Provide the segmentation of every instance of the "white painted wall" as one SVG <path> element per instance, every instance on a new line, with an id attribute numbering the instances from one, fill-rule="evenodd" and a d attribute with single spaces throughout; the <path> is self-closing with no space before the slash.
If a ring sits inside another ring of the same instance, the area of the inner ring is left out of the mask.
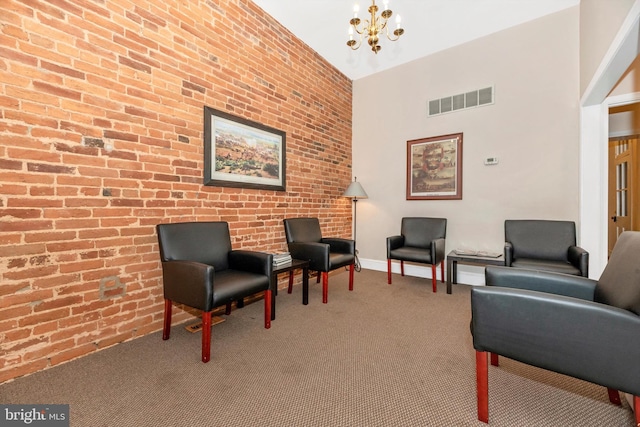
<path id="1" fill-rule="evenodd" d="M 448 219 L 447 251 L 460 247 L 502 251 L 504 239 L 503 220 L 510 218 L 541 218 L 580 221 L 579 87 L 579 7 L 574 7 L 354 82 L 353 121 L 353 158 L 354 172 L 370 197 L 358 203 L 357 241 L 363 268 L 386 270 L 386 237 L 399 233 L 402 216 L 421 216 L 444 217 Z M 463 200 L 433 201 L 406 201 L 406 140 L 463 132 Z M 490 86 L 495 85 L 495 104 L 428 118 L 426 110 L 427 100 Z M 480 268 L 460 265 L 459 280 L 466 283 L 484 283 Z M 417 267 L 406 272 L 430 277 L 430 270 Z M 499 157 L 499 165 L 484 166 L 483 159 L 492 156 Z"/>
<path id="2" fill-rule="evenodd" d="M 581 48 L 580 59 L 581 95 L 587 87 L 593 80 L 597 72 L 619 29 L 636 0 L 581 0 L 580 9 L 580 44 Z"/>
<path id="3" fill-rule="evenodd" d="M 640 134 L 640 104 L 634 103 L 611 108 L 609 114 L 609 137 L 621 137 Z"/>

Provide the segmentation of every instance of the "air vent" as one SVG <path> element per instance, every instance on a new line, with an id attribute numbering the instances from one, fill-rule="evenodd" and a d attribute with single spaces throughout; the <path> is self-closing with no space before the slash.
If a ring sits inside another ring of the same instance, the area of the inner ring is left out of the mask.
<path id="1" fill-rule="evenodd" d="M 441 98 L 428 101 L 428 116 L 432 116 L 459 110 L 477 107 L 486 105 L 490 105 L 494 103 L 494 86 L 484 88 L 465 93 Z"/>

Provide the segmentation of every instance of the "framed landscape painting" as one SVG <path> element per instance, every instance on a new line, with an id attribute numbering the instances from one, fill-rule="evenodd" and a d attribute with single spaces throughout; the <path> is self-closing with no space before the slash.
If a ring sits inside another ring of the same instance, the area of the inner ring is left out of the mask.
<path id="1" fill-rule="evenodd" d="M 453 134 L 407 141 L 407 161 L 406 200 L 433 200 L 462 199 L 462 133 Z"/>
<path id="2" fill-rule="evenodd" d="M 286 187 L 285 177 L 286 161 L 286 136 L 285 132 L 205 106 L 204 111 L 204 186 L 218 186 L 285 191 Z"/>

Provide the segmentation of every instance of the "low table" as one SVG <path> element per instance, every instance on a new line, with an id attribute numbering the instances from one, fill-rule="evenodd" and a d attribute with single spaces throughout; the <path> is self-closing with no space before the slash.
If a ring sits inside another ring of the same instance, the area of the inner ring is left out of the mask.
<path id="1" fill-rule="evenodd" d="M 484 266 L 489 265 L 493 265 L 504 266 L 505 264 L 504 256 L 502 254 L 498 257 L 492 257 L 473 255 L 467 255 L 457 254 L 455 251 L 451 251 L 446 257 L 447 267 L 447 277 L 446 284 L 447 294 L 452 294 L 452 283 L 457 283 L 457 263 L 480 265 Z"/>
<path id="2" fill-rule="evenodd" d="M 304 305 L 308 305 L 308 293 L 309 288 L 308 284 L 309 262 L 308 260 L 303 260 L 293 259 L 292 262 L 282 266 L 274 267 L 271 279 L 272 288 L 271 309 L 271 320 L 275 320 L 277 288 L 277 279 L 279 274 L 289 272 L 290 274 L 289 278 L 290 290 L 293 280 L 293 272 L 297 269 L 302 269 L 303 277 L 302 287 L 303 291 L 302 301 Z"/>

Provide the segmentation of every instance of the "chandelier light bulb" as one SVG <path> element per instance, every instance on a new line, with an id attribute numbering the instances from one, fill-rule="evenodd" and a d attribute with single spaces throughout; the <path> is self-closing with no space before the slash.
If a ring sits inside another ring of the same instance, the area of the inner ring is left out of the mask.
<path id="1" fill-rule="evenodd" d="M 400 25 L 401 19 L 399 15 L 396 16 L 396 30 L 390 30 L 388 23 L 389 18 L 394 14 L 389 8 L 389 0 L 383 0 L 383 10 L 378 14 L 379 9 L 374 0 L 371 4 L 367 9 L 369 17 L 361 20 L 357 15 L 359 11 L 359 6 L 356 2 L 353 9 L 355 15 L 350 19 L 349 38 L 347 45 L 353 50 L 357 50 L 365 39 L 373 52 L 377 54 L 381 49 L 380 42 L 384 34 L 390 41 L 397 41 L 404 32 Z M 354 40 L 354 32 L 359 36 Z"/>

